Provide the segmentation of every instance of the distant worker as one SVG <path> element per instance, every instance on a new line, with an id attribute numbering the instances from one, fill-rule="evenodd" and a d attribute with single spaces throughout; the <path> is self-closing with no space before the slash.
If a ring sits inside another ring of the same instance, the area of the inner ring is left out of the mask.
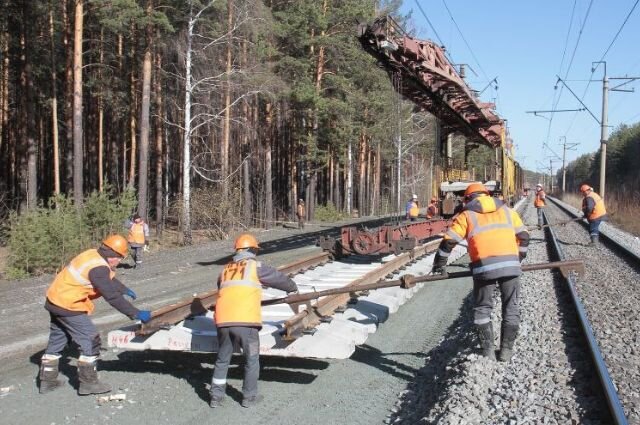
<path id="1" fill-rule="evenodd" d="M 591 241 L 589 245 L 598 246 L 599 242 L 599 227 L 602 221 L 608 219 L 607 214 L 603 199 L 598 194 L 593 191 L 593 188 L 586 184 L 584 184 L 579 188 L 583 195 L 582 208 L 584 216 L 589 221 L 589 232 Z"/>
<path id="2" fill-rule="evenodd" d="M 127 239 L 132 250 L 132 254 L 134 261 L 134 268 L 140 267 L 142 263 L 142 252 L 148 250 L 149 240 L 149 228 L 147 223 L 137 213 L 133 215 L 132 219 L 127 221 L 126 226 L 129 230 Z"/>
<path id="3" fill-rule="evenodd" d="M 520 263 L 526 256 L 529 240 L 529 235 L 518 213 L 499 200 L 490 196 L 485 186 L 480 183 L 472 183 L 465 191 L 466 204 L 462 213 L 455 217 L 452 226 L 445 234 L 433 263 L 432 274 L 444 273 L 448 257 L 456 244 L 466 240 L 471 262 L 470 266 L 473 276 L 474 321 L 480 340 L 483 356 L 495 360 L 493 327 L 491 322 L 494 286 L 498 284 L 501 294 L 502 308 L 501 345 L 499 356 L 500 361 L 509 361 L 513 353 L 513 346 L 519 329 L 520 315 L 518 302 L 521 268 Z"/>
<path id="4" fill-rule="evenodd" d="M 306 210 L 305 203 L 303 199 L 299 199 L 298 202 L 297 207 L 296 214 L 298 221 L 298 229 L 304 229 L 306 214 Z"/>
<path id="5" fill-rule="evenodd" d="M 220 406 L 225 396 L 228 368 L 235 345 L 241 346 L 245 360 L 242 407 L 251 407 L 263 399 L 258 394 L 259 362 L 259 331 L 262 327 L 261 307 L 262 285 L 282 290 L 288 293 L 298 291 L 296 283 L 290 278 L 274 268 L 261 264 L 256 258 L 259 247 L 258 242 L 253 235 L 245 233 L 240 235 L 235 242 L 235 255 L 230 263 L 226 265 L 218 279 L 218 296 L 215 307 L 215 323 L 217 328 L 218 352 L 212 377 L 210 407 L 215 408 Z"/>
<path id="6" fill-rule="evenodd" d="M 432 197 L 428 206 L 427 205 L 427 210 L 426 215 L 427 219 L 430 219 L 438 215 L 438 207 L 437 198 L 433 197 Z"/>
<path id="7" fill-rule="evenodd" d="M 69 264 L 58 273 L 46 294 L 45 308 L 50 313 L 50 332 L 48 345 L 42 357 L 39 377 L 40 383 L 39 393 L 48 393 L 63 384 L 57 379 L 59 371 L 59 359 L 64 348 L 72 341 L 79 347 L 80 355 L 77 363 L 79 383 L 78 394 L 84 395 L 105 393 L 111 391 L 111 387 L 106 383 L 99 381 L 96 366 L 101 346 L 100 335 L 89 316 L 94 310 L 93 300 L 102 296 L 114 308 L 131 319 L 137 319 L 145 323 L 151 319 L 151 311 L 139 310 L 126 300 L 123 295 L 136 299 L 136 294 L 115 278 L 115 268 L 128 253 L 127 241 L 121 235 L 111 235 L 104 240 L 99 248 L 86 250 L 71 260 Z"/>
<path id="8" fill-rule="evenodd" d="M 543 218 L 543 209 L 546 205 L 546 195 L 541 184 L 537 184 L 536 189 L 534 201 L 534 207 L 537 209 L 538 227 L 541 230 L 544 223 Z"/>
<path id="9" fill-rule="evenodd" d="M 407 203 L 405 208 L 406 212 L 406 219 L 410 219 L 411 221 L 415 221 L 418 217 L 419 213 L 418 200 L 417 194 L 413 194 L 412 197 Z"/>

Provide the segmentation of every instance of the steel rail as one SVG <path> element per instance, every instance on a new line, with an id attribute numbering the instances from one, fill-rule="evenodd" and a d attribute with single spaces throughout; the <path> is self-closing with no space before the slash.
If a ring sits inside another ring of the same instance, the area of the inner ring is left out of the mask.
<path id="1" fill-rule="evenodd" d="M 308 308 L 298 313 L 284 323 L 283 338 L 288 339 L 295 339 L 301 335 L 306 330 L 314 327 L 321 323 L 324 318 L 333 314 L 337 309 L 346 305 L 352 296 L 348 294 L 340 294 L 326 297 L 318 301 L 312 308 Z M 417 247 L 410 251 L 400 255 L 376 269 L 355 280 L 345 287 L 352 287 L 354 292 L 358 290 L 357 286 L 376 282 L 397 271 L 397 270 L 423 256 L 435 251 L 440 243 L 439 239 Z"/>
<path id="2" fill-rule="evenodd" d="M 570 275 L 564 277 L 564 278 L 569 289 L 574 306 L 576 310 L 579 322 L 585 336 L 600 381 L 607 401 L 612 418 L 615 424 L 624 425 L 628 423 L 621 403 L 614 385 L 605 363 L 590 323 L 587 317 L 586 311 L 575 289 L 575 279 Z M 553 250 L 560 261 L 564 260 L 565 256 L 552 227 L 547 227 L 546 231 L 549 236 Z M 548 223 L 547 217 L 543 211 L 544 222 Z"/>
<path id="3" fill-rule="evenodd" d="M 161 329 L 179 322 L 191 316 L 204 314 L 216 304 L 218 290 L 214 289 L 194 296 L 163 307 L 153 311 L 151 320 L 145 324 L 142 324 L 136 334 L 142 336 L 149 335 Z M 278 267 L 278 270 L 290 276 L 292 276 L 306 270 L 326 263 L 331 260 L 330 254 L 326 252 L 321 253 L 309 256 L 285 265 Z"/>
<path id="4" fill-rule="evenodd" d="M 606 234 L 606 230 L 600 229 L 600 237 L 608 242 L 607 243 L 614 247 L 630 259 L 633 267 L 637 267 L 640 262 L 640 256 L 629 247 Z M 549 196 L 547 196 L 557 207 L 569 215 L 576 218 L 576 221 L 588 229 L 588 222 L 584 219 L 578 221 L 579 215 L 569 209 L 557 199 Z"/>

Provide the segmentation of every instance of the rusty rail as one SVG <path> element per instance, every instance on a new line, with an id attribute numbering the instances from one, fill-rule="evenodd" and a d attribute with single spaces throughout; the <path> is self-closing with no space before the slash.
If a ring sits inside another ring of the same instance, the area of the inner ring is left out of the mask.
<path id="1" fill-rule="evenodd" d="M 284 329 L 283 338 L 288 339 L 294 339 L 300 336 L 304 330 L 314 327 L 320 323 L 323 317 L 332 315 L 338 308 L 345 305 L 351 297 L 347 292 L 346 294 L 328 296 L 318 301 L 314 308 L 301 311 L 285 322 Z M 358 286 L 376 282 L 384 278 L 409 263 L 420 257 L 428 254 L 436 250 L 441 240 L 436 240 L 415 248 L 410 251 L 400 255 L 385 264 L 379 268 L 368 273 L 364 276 L 354 281 L 347 286 L 354 291 L 358 291 Z"/>
<path id="2" fill-rule="evenodd" d="M 208 291 L 163 307 L 153 311 L 151 320 L 145 324 L 142 324 L 136 335 L 149 335 L 163 328 L 177 323 L 191 316 L 204 314 L 215 305 L 217 298 L 217 288 L 216 290 Z M 311 268 L 321 265 L 330 261 L 330 254 L 327 252 L 322 252 L 293 262 L 279 267 L 278 270 L 290 276 L 294 275 Z"/>

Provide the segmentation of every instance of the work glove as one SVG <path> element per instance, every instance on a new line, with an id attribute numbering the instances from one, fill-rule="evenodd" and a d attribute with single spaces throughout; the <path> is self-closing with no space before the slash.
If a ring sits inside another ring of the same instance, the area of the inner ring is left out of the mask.
<path id="1" fill-rule="evenodd" d="M 527 253 L 525 252 L 519 252 L 519 261 L 521 262 L 527 257 Z"/>
<path id="2" fill-rule="evenodd" d="M 288 294 L 286 295 L 294 294 L 298 294 L 299 292 L 298 288 L 296 286 L 296 289 L 289 291 L 285 292 Z"/>
<path id="3" fill-rule="evenodd" d="M 133 300 L 136 300 L 137 298 L 137 297 L 136 293 L 132 290 L 128 288 L 127 288 L 125 293 L 123 294 L 129 297 Z"/>
<path id="4" fill-rule="evenodd" d="M 146 323 L 150 321 L 151 319 L 151 312 L 147 310 L 141 310 L 137 313 L 136 318 L 144 323 Z"/>
<path id="5" fill-rule="evenodd" d="M 150 251 L 149 246 L 147 243 L 143 248 L 143 252 L 148 252 Z"/>

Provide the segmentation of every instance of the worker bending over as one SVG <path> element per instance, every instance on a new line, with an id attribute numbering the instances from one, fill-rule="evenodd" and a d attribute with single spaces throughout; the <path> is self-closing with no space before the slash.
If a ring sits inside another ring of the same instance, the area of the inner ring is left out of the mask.
<path id="1" fill-rule="evenodd" d="M 115 268 L 128 253 L 127 241 L 121 235 L 111 235 L 104 240 L 99 248 L 86 250 L 71 260 L 69 264 L 58 273 L 46 294 L 45 308 L 50 313 L 50 332 L 48 345 L 42 358 L 39 377 L 41 394 L 54 390 L 62 384 L 58 379 L 59 361 L 62 351 L 71 341 L 78 345 L 80 353 L 77 364 L 79 382 L 78 395 L 84 395 L 105 393 L 111 391 L 111 386 L 98 380 L 96 364 L 100 352 L 101 344 L 100 335 L 89 316 L 94 310 L 93 300 L 102 296 L 111 306 L 131 319 L 138 319 L 145 323 L 150 320 L 151 315 L 150 311 L 138 310 L 123 297 L 124 294 L 136 300 L 136 294 L 115 278 Z"/>
<path id="2" fill-rule="evenodd" d="M 607 219 L 607 214 L 603 199 L 598 194 L 593 191 L 593 188 L 586 184 L 584 184 L 579 188 L 583 195 L 582 208 L 584 216 L 589 221 L 589 230 L 591 242 L 589 243 L 593 246 L 598 246 L 599 242 L 599 227 L 602 221 Z"/>
<path id="3" fill-rule="evenodd" d="M 480 340 L 483 355 L 495 361 L 494 336 L 491 320 L 494 286 L 498 284 L 501 294 L 502 308 L 501 345 L 499 356 L 500 361 L 509 361 L 513 352 L 513 346 L 519 328 L 520 316 L 518 301 L 520 286 L 519 276 L 522 272 L 520 262 L 525 258 L 529 241 L 529 235 L 518 213 L 496 198 L 490 197 L 487 189 L 480 183 L 472 183 L 465 191 L 465 205 L 463 211 L 455 217 L 451 227 L 444 236 L 434 260 L 432 273 L 443 273 L 450 253 L 457 243 L 467 240 L 473 278 L 474 320 Z"/>
<path id="4" fill-rule="evenodd" d="M 263 399 L 258 394 L 259 362 L 259 331 L 262 327 L 261 307 L 262 285 L 282 290 L 289 293 L 298 291 L 297 285 L 291 278 L 271 267 L 261 264 L 256 258 L 259 243 L 253 235 L 244 233 L 235 240 L 235 255 L 230 263 L 226 265 L 218 279 L 218 296 L 215 307 L 215 323 L 217 328 L 218 352 L 212 378 L 210 408 L 219 407 L 225 396 L 228 369 L 234 345 L 240 345 L 245 359 L 244 379 L 242 391 L 243 395 L 242 407 L 250 407 Z"/>

